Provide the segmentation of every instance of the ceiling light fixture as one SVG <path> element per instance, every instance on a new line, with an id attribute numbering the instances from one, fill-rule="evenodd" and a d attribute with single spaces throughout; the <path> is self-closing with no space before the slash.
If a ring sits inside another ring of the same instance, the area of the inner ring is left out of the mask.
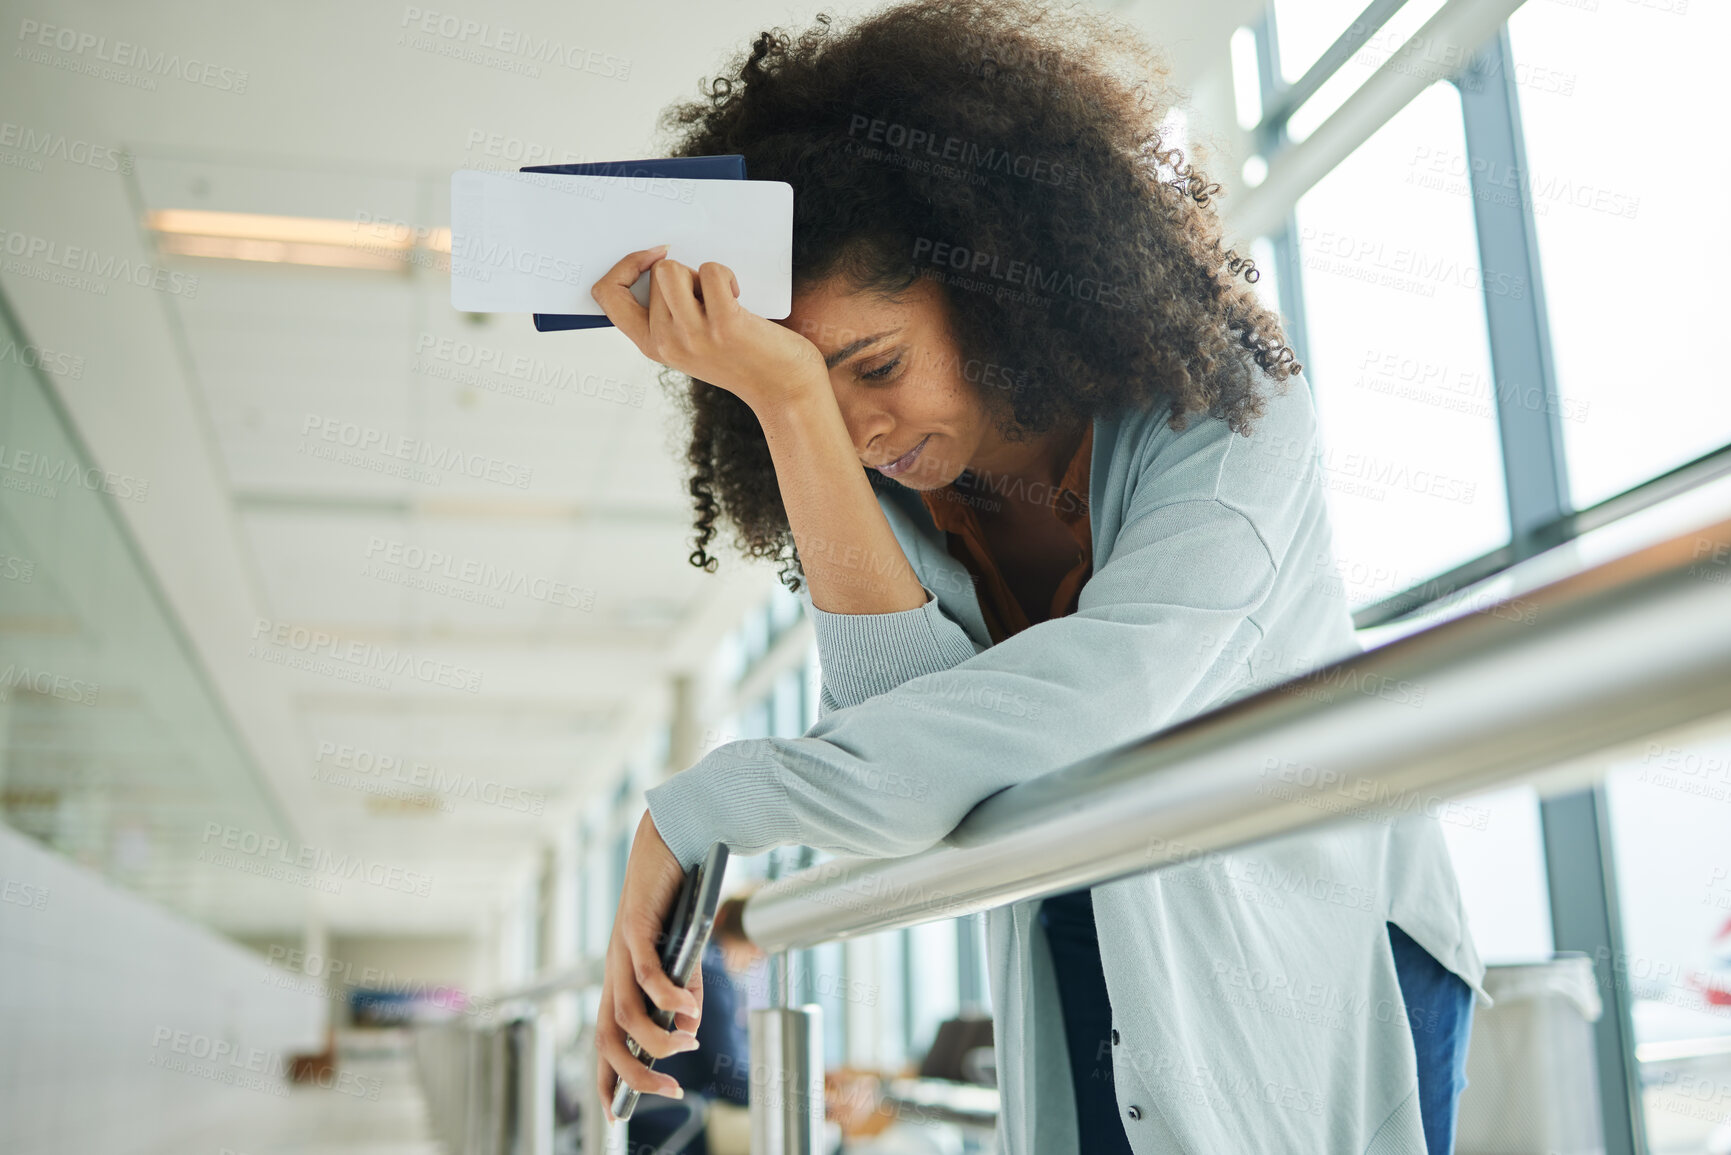
<path id="1" fill-rule="evenodd" d="M 431 256 L 450 254 L 450 229 L 411 226 L 405 223 L 362 219 L 303 218 L 260 214 L 175 209 L 150 211 L 145 222 L 157 236 L 159 251 L 168 255 L 402 272 L 412 264 L 430 265 L 444 272 L 449 262 Z"/>

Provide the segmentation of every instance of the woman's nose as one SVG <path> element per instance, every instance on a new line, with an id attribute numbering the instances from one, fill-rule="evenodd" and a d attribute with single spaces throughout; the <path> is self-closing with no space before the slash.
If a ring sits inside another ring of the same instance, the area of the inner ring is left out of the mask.
<path id="1" fill-rule="evenodd" d="M 893 416 L 880 405 L 846 391 L 838 391 L 838 402 L 844 422 L 858 457 L 868 465 L 877 462 L 888 445 L 888 435 L 896 425 Z"/>

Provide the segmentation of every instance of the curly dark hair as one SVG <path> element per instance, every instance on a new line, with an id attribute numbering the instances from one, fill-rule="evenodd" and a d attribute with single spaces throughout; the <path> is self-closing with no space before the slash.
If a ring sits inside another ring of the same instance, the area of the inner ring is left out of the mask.
<path id="1" fill-rule="evenodd" d="M 1166 65 L 1131 28 L 1086 5 L 1058 6 L 1047 0 L 912 0 L 837 31 L 826 14 L 798 36 L 766 30 L 715 79 L 700 82 L 701 98 L 669 106 L 659 123 L 670 157 L 743 153 L 749 177 L 793 185 L 793 291 L 841 276 L 850 288 L 896 298 L 921 275 L 940 286 L 959 352 L 970 363 L 1016 366 L 981 396 L 1007 439 L 1022 439 L 1130 405 L 1171 404 L 1170 427 L 1182 430 L 1190 413 L 1207 412 L 1245 435 L 1264 409 L 1258 376 L 1282 383 L 1302 368 L 1283 338 L 1280 321 L 1246 284 L 1258 278 L 1254 263 L 1223 247 L 1212 201 L 1221 192 L 1161 138 L 1161 123 L 1172 102 Z M 799 589 L 798 561 L 764 433 L 752 409 L 727 390 L 667 370 L 662 379 L 683 398 L 690 424 L 688 488 L 696 509 L 692 564 L 712 572 L 718 519 L 732 522 L 737 547 L 748 557 L 780 561 L 784 584 Z"/>

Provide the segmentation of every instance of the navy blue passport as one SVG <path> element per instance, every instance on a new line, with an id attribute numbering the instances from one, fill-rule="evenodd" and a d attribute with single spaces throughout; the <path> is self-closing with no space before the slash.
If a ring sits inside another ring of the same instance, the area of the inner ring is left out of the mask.
<path id="1" fill-rule="evenodd" d="M 524 167 L 519 171 L 552 174 L 695 179 L 746 179 L 745 157 L 739 153 L 726 155 L 562 164 Z M 613 326 L 611 320 L 601 315 L 558 315 L 533 313 L 535 329 L 543 332 Z"/>

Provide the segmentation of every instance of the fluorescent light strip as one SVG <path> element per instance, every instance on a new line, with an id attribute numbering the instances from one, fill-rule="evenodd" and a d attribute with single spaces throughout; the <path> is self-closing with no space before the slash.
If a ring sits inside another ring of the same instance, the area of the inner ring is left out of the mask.
<path id="1" fill-rule="evenodd" d="M 354 245 L 364 226 L 359 222 L 324 218 L 301 218 L 255 214 L 193 210 L 160 210 L 148 213 L 147 222 L 154 231 L 165 233 L 335 245 Z M 395 246 L 406 249 L 412 246 L 405 240 Z"/>
<path id="2" fill-rule="evenodd" d="M 159 249 L 166 254 L 197 257 L 363 269 L 399 271 L 407 268 L 417 247 L 433 253 L 449 254 L 451 246 L 450 228 L 426 228 L 386 223 L 196 210 L 157 210 L 147 213 L 146 223 L 158 236 Z"/>
<path id="3" fill-rule="evenodd" d="M 236 237 L 181 235 L 164 235 L 159 238 L 159 251 L 171 255 L 275 263 L 286 263 L 331 267 L 397 271 L 408 267 L 407 254 L 382 254 L 355 247 Z"/>

